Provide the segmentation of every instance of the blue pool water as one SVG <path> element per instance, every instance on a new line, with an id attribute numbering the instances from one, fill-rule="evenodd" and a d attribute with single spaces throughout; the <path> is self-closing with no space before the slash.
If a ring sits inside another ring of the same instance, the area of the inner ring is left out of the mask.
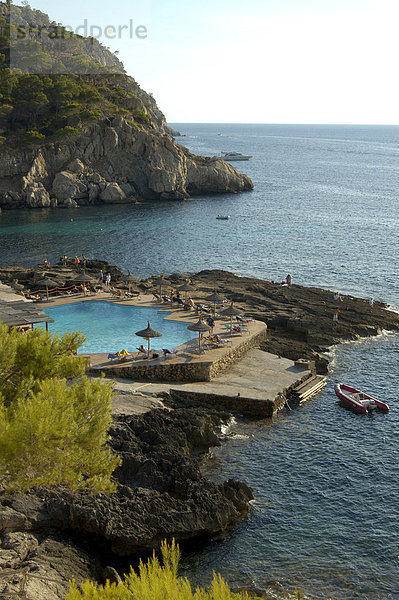
<path id="1" fill-rule="evenodd" d="M 135 332 L 146 328 L 148 320 L 153 329 L 162 333 L 162 337 L 151 339 L 151 347 L 155 349 L 173 348 L 193 338 L 193 333 L 187 330 L 187 324 L 171 321 L 165 319 L 166 314 L 150 307 L 139 307 L 125 306 L 107 302 L 86 301 L 54 307 L 46 307 L 45 312 L 56 321 L 49 325 L 49 332 L 63 334 L 67 331 L 79 331 L 85 335 L 87 340 L 79 350 L 80 353 L 85 352 L 93 353 L 108 352 L 117 352 L 123 348 L 133 352 L 142 342 L 147 347 L 147 342 L 134 334 Z"/>

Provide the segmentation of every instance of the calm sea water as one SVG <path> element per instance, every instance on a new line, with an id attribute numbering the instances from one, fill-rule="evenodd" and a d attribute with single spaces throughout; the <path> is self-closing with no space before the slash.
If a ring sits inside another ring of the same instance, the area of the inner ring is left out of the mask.
<path id="1" fill-rule="evenodd" d="M 219 268 L 276 280 L 291 272 L 294 283 L 318 286 L 383 300 L 399 308 L 398 270 L 399 240 L 399 127 L 239 125 L 176 125 L 185 136 L 177 139 L 195 153 L 214 155 L 225 149 L 254 155 L 250 162 L 234 163 L 254 180 L 255 190 L 246 194 L 196 198 L 187 202 L 150 203 L 130 207 L 4 212 L 0 219 L 0 265 L 31 264 L 67 253 L 103 258 L 141 277 L 162 273 L 193 272 L 206 268 Z M 206 465 L 207 476 L 219 480 L 232 476 L 245 480 L 254 490 L 256 499 L 248 519 L 225 539 L 201 550 L 186 562 L 187 573 L 196 581 L 206 583 L 214 570 L 219 571 L 235 586 L 253 586 L 271 591 L 278 599 L 298 586 L 311 598 L 399 600 L 399 468 L 398 451 L 399 409 L 397 368 L 399 353 L 399 337 L 386 335 L 335 349 L 328 386 L 299 410 L 280 415 L 273 423 L 237 421 L 223 446 Z M 388 414 L 356 415 L 338 406 L 332 389 L 335 381 L 354 383 L 388 401 L 392 409 Z M 230 221 L 215 220 L 219 213 L 231 215 Z"/>

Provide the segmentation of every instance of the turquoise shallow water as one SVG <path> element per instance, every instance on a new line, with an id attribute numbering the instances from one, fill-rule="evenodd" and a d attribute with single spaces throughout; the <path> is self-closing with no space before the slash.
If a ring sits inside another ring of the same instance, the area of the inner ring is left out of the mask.
<path id="1" fill-rule="evenodd" d="M 249 162 L 235 164 L 253 178 L 255 190 L 247 194 L 197 198 L 188 202 L 152 203 L 130 207 L 106 207 L 71 211 L 55 210 L 4 213 L 0 218 L 0 264 L 30 264 L 68 254 L 82 254 L 105 259 L 141 277 L 162 273 L 194 272 L 204 268 L 218 268 L 278 280 L 290 272 L 295 282 L 383 300 L 399 308 L 398 268 L 399 242 L 399 127 L 252 125 L 177 125 L 185 136 L 177 139 L 194 152 L 211 155 L 227 149 L 254 155 Z M 328 387 L 299 410 L 278 417 L 272 424 L 238 420 L 226 442 L 206 465 L 206 473 L 217 481 L 233 475 L 245 481 L 254 489 L 256 500 L 248 519 L 222 541 L 204 547 L 186 561 L 187 572 L 195 581 L 208 582 L 213 568 L 223 573 L 233 585 L 271 589 L 277 598 L 285 598 L 286 592 L 300 586 L 312 599 L 355 600 L 399 600 L 399 525 L 398 442 L 399 418 L 398 377 L 399 337 L 386 335 L 375 339 L 341 346 L 334 353 Z M 333 390 L 334 381 L 350 382 L 387 400 L 392 410 L 386 415 L 356 415 L 338 406 Z M 216 214 L 231 214 L 230 221 L 216 221 Z"/>
<path id="2" fill-rule="evenodd" d="M 114 353 L 124 348 L 129 351 L 134 351 L 142 342 L 147 348 L 147 341 L 135 335 L 135 332 L 145 329 L 148 321 L 154 330 L 162 333 L 162 337 L 158 337 L 151 340 L 151 348 L 158 349 L 166 348 L 171 349 L 193 338 L 193 333 L 187 330 L 187 324 L 166 320 L 164 312 L 160 312 L 153 308 L 124 306 L 107 302 L 100 302 L 91 301 L 75 303 L 56 307 L 46 307 L 45 312 L 56 321 L 49 325 L 49 332 L 62 335 L 66 331 L 79 331 L 85 335 L 87 339 L 78 352 L 97 353 L 101 352 Z"/>

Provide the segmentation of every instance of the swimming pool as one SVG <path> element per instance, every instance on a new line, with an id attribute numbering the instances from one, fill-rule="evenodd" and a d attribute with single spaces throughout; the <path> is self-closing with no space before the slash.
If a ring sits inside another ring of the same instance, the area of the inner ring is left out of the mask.
<path id="1" fill-rule="evenodd" d="M 162 337 L 151 339 L 151 348 L 157 349 L 168 348 L 173 348 L 196 336 L 187 329 L 187 323 L 165 320 L 166 314 L 150 307 L 143 307 L 125 306 L 103 301 L 86 301 L 45 308 L 45 312 L 54 319 L 54 323 L 49 324 L 49 332 L 62 335 L 67 331 L 79 331 L 84 334 L 87 339 L 83 346 L 79 347 L 79 353 L 87 353 L 116 352 L 125 347 L 128 351 L 133 351 L 142 343 L 147 347 L 147 342 L 134 334 L 135 332 L 146 328 L 148 320 L 153 329 L 162 333 Z"/>

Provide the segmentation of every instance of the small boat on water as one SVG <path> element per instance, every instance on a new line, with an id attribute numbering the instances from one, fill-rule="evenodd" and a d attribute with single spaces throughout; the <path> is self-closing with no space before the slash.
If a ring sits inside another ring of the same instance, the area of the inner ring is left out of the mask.
<path id="1" fill-rule="evenodd" d="M 252 155 L 246 155 L 238 152 L 230 151 L 221 151 L 221 157 L 225 160 L 229 162 L 234 161 L 248 161 L 251 157 L 252 159 Z"/>
<path id="2" fill-rule="evenodd" d="M 371 411 L 375 409 L 378 409 L 384 412 L 388 412 L 389 408 L 388 404 L 371 396 L 370 395 L 355 388 L 342 384 L 335 384 L 334 389 L 335 393 L 340 400 L 346 405 L 358 412 L 363 414 Z"/>
<path id="3" fill-rule="evenodd" d="M 223 220 L 228 220 L 230 219 L 230 215 L 218 215 L 217 214 L 216 219 Z"/>

